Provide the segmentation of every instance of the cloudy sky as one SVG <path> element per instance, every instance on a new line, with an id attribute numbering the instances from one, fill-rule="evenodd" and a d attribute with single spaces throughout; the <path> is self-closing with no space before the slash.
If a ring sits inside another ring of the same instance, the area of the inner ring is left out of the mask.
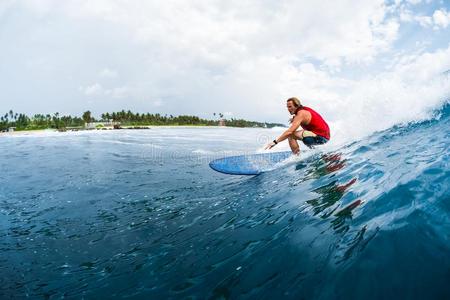
<path id="1" fill-rule="evenodd" d="M 372 127 L 388 126 L 396 122 L 413 118 L 441 102 L 444 88 L 434 81 L 437 75 L 450 68 L 450 1 L 414 0 L 383 1 L 379 0 L 296 1 L 286 0 L 168 0 L 164 1 L 142 0 L 0 0 L 0 110 L 5 111 L 11 109 L 28 114 L 58 112 L 62 114 L 79 114 L 88 109 L 98 115 L 102 112 L 129 109 L 133 111 L 174 114 L 191 114 L 212 118 L 213 112 L 223 112 L 226 116 L 263 121 L 286 122 L 285 101 L 287 97 L 296 96 L 325 115 L 331 123 L 360 122 L 361 115 L 372 120 Z M 380 107 L 389 107 L 388 111 L 380 111 Z M 352 116 L 343 117 L 346 111 Z"/>

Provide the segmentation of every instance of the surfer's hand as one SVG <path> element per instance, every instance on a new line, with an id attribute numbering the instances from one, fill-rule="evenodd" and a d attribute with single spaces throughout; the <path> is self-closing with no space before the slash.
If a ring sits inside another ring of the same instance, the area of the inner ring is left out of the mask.
<path id="1" fill-rule="evenodd" d="M 268 150 L 275 146 L 275 143 L 272 142 L 268 144 L 265 148 L 265 150 Z"/>

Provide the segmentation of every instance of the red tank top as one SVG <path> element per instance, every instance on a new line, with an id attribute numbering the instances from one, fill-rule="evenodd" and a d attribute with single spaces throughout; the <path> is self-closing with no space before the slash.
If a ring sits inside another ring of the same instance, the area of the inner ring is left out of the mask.
<path id="1" fill-rule="evenodd" d="M 307 125 L 301 125 L 304 130 L 307 130 L 312 132 L 329 140 L 330 138 L 330 133 L 329 126 L 319 114 L 311 108 L 303 106 L 304 107 L 299 108 L 299 110 L 305 110 L 311 113 L 311 120 L 309 124 Z"/>

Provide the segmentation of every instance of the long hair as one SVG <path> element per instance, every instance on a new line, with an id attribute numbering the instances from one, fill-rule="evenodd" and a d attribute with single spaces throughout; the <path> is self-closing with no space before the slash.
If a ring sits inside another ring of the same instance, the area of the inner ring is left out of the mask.
<path id="1" fill-rule="evenodd" d="M 294 97 L 292 97 L 288 99 L 287 100 L 286 102 L 292 101 L 294 105 L 298 108 L 302 108 L 303 106 L 298 98 Z"/>

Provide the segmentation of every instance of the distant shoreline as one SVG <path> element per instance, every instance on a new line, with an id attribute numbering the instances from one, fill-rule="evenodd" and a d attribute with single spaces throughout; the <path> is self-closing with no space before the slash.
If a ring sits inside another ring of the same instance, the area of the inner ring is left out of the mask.
<path id="1" fill-rule="evenodd" d="M 69 129 L 65 131 L 59 131 L 56 129 L 42 129 L 28 130 L 24 130 L 9 132 L 0 132 L 0 136 L 28 135 L 36 134 L 40 134 L 48 132 L 49 133 L 56 133 L 79 132 L 86 132 L 90 131 L 95 132 L 107 131 L 107 132 L 111 131 L 132 130 L 146 130 L 166 128 L 188 129 L 193 128 L 213 128 L 217 129 L 226 128 L 233 128 L 246 129 L 250 128 L 259 129 L 269 129 L 271 128 L 255 127 L 237 127 L 225 126 L 203 125 L 150 125 L 146 126 L 124 126 L 119 129 L 85 129 L 73 130 Z"/>
<path id="2" fill-rule="evenodd" d="M 179 116 L 144 113 L 134 113 L 129 110 L 102 114 L 100 120 L 93 117 L 91 111 L 85 111 L 81 116 L 61 115 L 57 112 L 52 115 L 48 114 L 36 114 L 29 118 L 26 114 L 14 112 L 11 110 L 5 114 L 0 116 L 0 131 L 5 132 L 44 129 L 54 129 L 60 131 L 76 131 L 80 130 L 134 128 L 132 129 L 163 128 L 160 126 L 167 126 L 167 128 L 187 126 L 188 128 L 214 126 L 239 127 L 261 127 L 263 128 L 268 127 L 283 126 L 283 124 L 277 123 L 259 122 L 233 118 L 229 119 L 225 119 L 222 113 L 217 114 L 213 113 L 215 120 L 203 119 L 197 116 L 185 115 L 177 115 Z"/>

